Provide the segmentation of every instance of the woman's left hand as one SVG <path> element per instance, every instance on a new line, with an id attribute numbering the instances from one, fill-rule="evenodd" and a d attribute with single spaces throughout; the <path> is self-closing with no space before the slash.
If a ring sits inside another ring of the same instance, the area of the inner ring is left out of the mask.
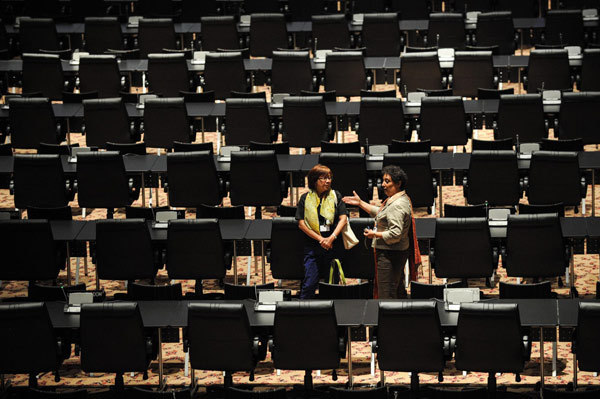
<path id="1" fill-rule="evenodd" d="M 378 238 L 376 236 L 376 231 L 375 231 L 371 229 L 365 229 L 364 232 L 364 236 L 370 239 Z"/>
<path id="2" fill-rule="evenodd" d="M 334 239 L 333 236 L 330 236 L 321 241 L 321 245 L 323 249 L 329 250 L 332 248 Z"/>

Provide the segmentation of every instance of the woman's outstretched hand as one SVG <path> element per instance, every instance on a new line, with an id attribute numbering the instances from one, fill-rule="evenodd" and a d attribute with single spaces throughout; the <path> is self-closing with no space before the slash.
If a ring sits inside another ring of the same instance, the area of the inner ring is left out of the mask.
<path id="1" fill-rule="evenodd" d="M 353 192 L 353 196 L 346 196 L 342 198 L 343 202 L 350 205 L 355 206 L 360 206 L 361 200 L 357 193 L 354 190 Z"/>

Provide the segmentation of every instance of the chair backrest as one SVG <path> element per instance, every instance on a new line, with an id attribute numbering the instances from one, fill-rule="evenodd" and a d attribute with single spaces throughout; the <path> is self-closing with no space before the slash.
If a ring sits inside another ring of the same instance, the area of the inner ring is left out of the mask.
<path id="1" fill-rule="evenodd" d="M 176 41 L 177 43 L 173 22 L 170 18 L 143 18 L 139 20 L 138 37 L 138 41 L 141 58 L 148 58 L 148 54 L 161 52 L 165 49 L 170 49 L 172 50 L 177 48 Z"/>
<path id="2" fill-rule="evenodd" d="M 435 239 L 433 244 L 435 257 L 432 263 L 437 277 L 452 278 L 479 278 L 491 276 L 495 268 L 491 238 L 488 224 L 486 218 L 437 218 L 436 223 L 436 230 Z"/>
<path id="3" fill-rule="evenodd" d="M 337 94 L 335 90 L 321 92 L 309 91 L 302 90 L 300 95 L 309 96 L 321 96 L 325 102 L 333 102 L 337 101 Z"/>
<path id="4" fill-rule="evenodd" d="M 374 13 L 379 12 L 379 13 L 384 11 L 386 6 L 386 1 L 382 0 L 353 0 L 350 5 L 350 10 L 353 14 L 360 13 Z"/>
<path id="5" fill-rule="evenodd" d="M 362 45 L 367 48 L 366 55 L 369 56 L 396 57 L 400 55 L 401 50 L 401 36 L 399 28 L 397 13 L 373 13 L 364 15 L 362 34 Z"/>
<path id="6" fill-rule="evenodd" d="M 182 0 L 182 20 L 185 22 L 196 22 L 201 21 L 202 17 L 209 16 L 214 16 L 218 15 L 219 9 L 217 5 L 217 0 L 205 0 L 201 1 L 191 0 Z M 202 28 L 204 34 L 204 25 L 203 23 Z"/>
<path id="7" fill-rule="evenodd" d="M 169 16 L 173 15 L 173 3 L 169 0 L 138 0 L 138 3 L 136 5 L 136 13 L 144 16 L 145 17 L 152 17 Z"/>
<path id="8" fill-rule="evenodd" d="M 57 278 L 60 269 L 63 265 L 61 261 L 58 244 L 54 241 L 50 223 L 46 220 L 0 220 L 0 247 L 5 258 L 0 269 L 0 280 L 20 280 L 24 281 L 43 280 L 53 280 Z"/>
<path id="9" fill-rule="evenodd" d="M 419 372 L 432 371 L 442 372 L 445 366 L 444 353 L 444 341 L 436 301 L 418 302 L 387 302 L 383 301 L 379 303 L 378 316 L 378 325 L 376 334 L 377 340 L 377 359 L 380 370 L 389 371 Z"/>
<path id="10" fill-rule="evenodd" d="M 352 191 L 356 191 L 361 198 L 367 200 L 372 199 L 372 192 L 367 191 L 369 183 L 366 165 L 366 159 L 364 154 L 343 153 L 321 153 L 319 159 L 319 163 L 327 166 L 331 169 L 333 177 L 332 188 L 340 192 L 343 196 L 352 195 Z"/>
<path id="11" fill-rule="evenodd" d="M 404 128 L 405 122 L 401 99 L 397 98 L 373 97 L 361 98 L 359 121 L 359 127 L 358 134 L 361 144 L 366 145 L 386 145 L 391 143 L 393 139 L 404 139 Z"/>
<path id="12" fill-rule="evenodd" d="M 124 102 L 121 98 L 109 98 L 105 99 L 83 100 L 84 116 L 84 120 L 86 131 L 85 139 L 88 146 L 93 146 L 101 148 L 106 148 L 108 142 L 119 143 L 129 143 L 134 141 L 130 127 L 130 122 Z"/>
<path id="13" fill-rule="evenodd" d="M 389 90 L 384 90 L 380 91 L 376 90 L 361 90 L 360 94 L 361 98 L 370 98 L 374 97 L 377 98 L 381 97 L 390 98 L 396 98 L 397 94 L 395 89 L 391 89 Z"/>
<path id="14" fill-rule="evenodd" d="M 283 141 L 284 142 L 266 143 L 262 143 L 258 142 L 250 141 L 249 146 L 250 151 L 258 151 L 273 150 L 278 155 L 283 155 L 290 154 L 290 147 L 289 142 Z"/>
<path id="15" fill-rule="evenodd" d="M 80 206 L 92 208 L 115 208 L 127 206 L 131 202 L 129 197 L 128 178 L 126 174 L 122 156 L 117 152 L 109 151 L 104 152 L 97 152 L 81 153 L 77 155 L 77 161 L 78 202 Z"/>
<path id="16" fill-rule="evenodd" d="M 214 153 L 213 144 L 212 142 L 196 143 L 189 143 L 174 141 L 173 144 L 173 152 L 177 153 L 180 152 L 190 152 L 205 151 L 209 151 L 212 156 Z"/>
<path id="17" fill-rule="evenodd" d="M 544 118 L 543 103 L 541 94 L 524 94 L 520 95 L 501 95 L 498 110 L 498 121 L 497 139 L 511 138 L 517 142 L 517 136 L 519 143 L 539 142 L 546 135 Z"/>
<path id="18" fill-rule="evenodd" d="M 50 301 L 68 301 L 68 294 L 75 292 L 86 292 L 86 287 L 85 283 L 81 283 L 74 285 L 67 286 L 55 285 L 49 285 L 34 283 L 28 285 L 28 301 L 39 301 L 43 302 Z"/>
<path id="19" fill-rule="evenodd" d="M 114 55 L 89 55 L 80 58 L 79 72 L 80 84 L 80 90 L 83 92 L 97 91 L 100 98 L 115 97 L 119 96 L 121 89 L 121 76 L 119 70 L 118 63 Z"/>
<path id="20" fill-rule="evenodd" d="M 221 53 L 210 53 L 206 55 L 206 61 L 204 73 L 205 83 L 204 90 L 214 91 L 216 99 L 223 100 L 229 97 L 231 91 L 239 91 L 241 92 L 248 91 L 249 85 L 246 74 L 241 52 L 225 52 Z"/>
<path id="21" fill-rule="evenodd" d="M 258 297 L 258 291 L 263 290 L 274 290 L 275 288 L 274 283 L 259 284 L 253 285 L 237 285 L 228 283 L 224 283 L 224 292 L 226 300 L 235 300 L 252 299 L 256 300 Z"/>
<path id="22" fill-rule="evenodd" d="M 309 51 L 272 51 L 271 87 L 272 93 L 288 93 L 294 95 L 300 94 L 301 90 L 314 90 L 313 78 L 309 55 Z"/>
<path id="23" fill-rule="evenodd" d="M 599 362 L 600 347 L 596 333 L 600 327 L 600 307 L 598 303 L 592 303 L 580 302 L 578 313 L 578 323 L 575 335 L 575 351 L 577 355 L 577 362 L 580 370 L 585 371 L 596 371 L 600 370 L 600 360 Z"/>
<path id="24" fill-rule="evenodd" d="M 454 8 L 453 8 L 455 12 L 466 13 L 471 11 L 475 11 L 486 12 L 492 11 L 494 2 L 491 0 L 455 0 L 454 3 Z"/>
<path id="25" fill-rule="evenodd" d="M 66 206 L 45 208 L 46 207 L 27 207 L 27 219 L 36 219 L 59 220 L 72 220 L 72 208 L 68 205 Z"/>
<path id="26" fill-rule="evenodd" d="M 468 142 L 467 121 L 462 98 L 457 96 L 451 96 L 449 97 L 423 97 L 421 105 L 421 130 L 420 139 L 431 139 L 431 146 L 443 146 L 464 145 Z"/>
<path id="27" fill-rule="evenodd" d="M 593 49 L 583 49 L 583 56 L 581 74 L 581 81 L 579 89 L 583 91 L 600 91 L 600 76 L 596 72 L 600 66 L 600 49 L 597 48 Z"/>
<path id="28" fill-rule="evenodd" d="M 151 90 L 165 97 L 176 97 L 180 95 L 180 91 L 189 91 L 191 86 L 188 71 L 187 64 L 183 53 L 173 53 L 171 54 L 148 54 L 148 78 Z"/>
<path id="29" fill-rule="evenodd" d="M 518 203 L 522 195 L 516 152 L 511 150 L 491 151 L 472 151 L 468 174 L 468 185 L 466 191 L 466 198 L 468 203 L 473 204 L 481 204 L 486 202 L 491 206 L 513 206 Z"/>
<path id="30" fill-rule="evenodd" d="M 356 278 L 369 280 L 373 280 L 376 268 L 371 246 L 366 246 L 361 238 L 366 227 L 374 228 L 374 220 L 371 218 L 349 218 L 350 227 L 356 236 L 361 242 L 349 250 L 345 251 L 342 261 L 345 276 L 349 278 Z"/>
<path id="31" fill-rule="evenodd" d="M 146 301 L 169 300 L 180 300 L 183 298 L 182 293 L 182 283 L 159 285 L 151 285 L 131 282 L 127 284 L 127 296 L 129 300 L 136 301 Z"/>
<path id="32" fill-rule="evenodd" d="M 124 48 L 123 36 L 121 30 L 121 26 L 117 17 L 87 17 L 85 20 L 85 30 L 84 34 L 85 40 L 85 49 L 92 54 L 102 54 L 109 50 L 123 50 Z"/>
<path id="33" fill-rule="evenodd" d="M 422 152 L 417 153 L 407 152 L 405 153 L 390 153 L 384 154 L 383 166 L 396 165 L 403 169 L 409 178 L 406 188 L 406 192 L 410 198 L 413 207 L 431 207 L 434 203 L 436 192 L 436 188 L 433 183 L 434 179 L 430 161 L 430 153 Z"/>
<path id="34" fill-rule="evenodd" d="M 281 177 L 275 151 L 249 151 L 247 152 L 234 152 L 231 154 L 230 185 L 230 197 L 232 205 L 259 206 L 272 206 L 279 205 L 283 199 L 285 190 L 285 182 Z"/>
<path id="35" fill-rule="evenodd" d="M 63 359 L 59 356 L 60 349 L 46 305 L 40 301 L 39 303 L 8 304 L 0 304 L 0 337 L 2 344 L 2 355 L 0 359 L 0 373 L 5 374 L 13 374 L 22 373 L 37 374 L 42 372 L 57 371 Z M 64 342 L 65 346 L 71 346 Z"/>
<path id="36" fill-rule="evenodd" d="M 62 93 L 65 88 L 65 82 L 61 62 L 58 55 L 50 54 L 23 53 L 22 57 L 23 61 L 22 89 L 25 94 L 33 92 L 41 92 L 43 96 L 48 97 L 52 100 L 58 100 L 62 99 Z"/>
<path id="37" fill-rule="evenodd" d="M 477 95 L 478 99 L 497 99 L 499 100 L 501 95 L 506 94 L 514 94 L 514 88 L 502 89 L 490 89 L 478 88 L 478 93 Z"/>
<path id="38" fill-rule="evenodd" d="M 194 369 L 209 370 L 236 371 L 240 370 L 252 371 L 256 363 L 256 357 L 253 353 L 253 337 L 245 306 L 241 303 L 236 304 L 232 303 L 211 304 L 203 303 L 189 303 L 188 308 L 188 321 L 187 338 L 189 343 L 191 364 Z"/>
<path id="39" fill-rule="evenodd" d="M 390 7 L 390 11 L 397 12 L 402 20 L 424 20 L 428 19 L 432 9 L 432 5 L 430 1 L 426 0 L 416 0 L 412 1 L 398 0 L 391 0 Z"/>
<path id="40" fill-rule="evenodd" d="M 321 152 L 353 153 L 361 153 L 362 151 L 361 147 L 361 143 L 358 141 L 344 143 L 340 143 L 325 141 L 321 141 Z"/>
<path id="41" fill-rule="evenodd" d="M 550 50 L 533 50 L 530 52 L 527 78 L 527 93 L 536 93 L 539 89 L 547 90 L 569 90 L 573 87 L 570 74 L 570 69 L 567 50 L 563 49 L 554 49 Z"/>
<path id="42" fill-rule="evenodd" d="M 477 97 L 479 88 L 493 89 L 494 85 L 494 74 L 491 51 L 456 51 L 455 56 L 453 74 L 453 91 L 454 95 L 465 97 Z"/>
<path id="43" fill-rule="evenodd" d="M 446 88 L 442 83 L 442 75 L 437 52 L 423 52 L 421 53 L 407 53 L 401 55 L 400 86 L 400 91 L 405 95 L 410 92 L 414 92 L 418 89 L 430 89 L 437 90 Z"/>
<path id="44" fill-rule="evenodd" d="M 527 214 L 525 215 L 509 215 L 508 220 L 506 248 L 506 256 L 503 256 L 503 265 L 506 269 L 508 277 L 542 277 L 561 276 L 565 272 L 568 262 L 560 221 L 556 214 Z"/>
<path id="45" fill-rule="evenodd" d="M 302 280 L 304 276 L 303 254 L 305 243 L 305 235 L 298 227 L 298 223 L 294 217 L 278 217 L 273 219 L 271 239 L 271 270 L 274 279 L 283 279 Z"/>
<path id="46" fill-rule="evenodd" d="M 274 50 L 288 48 L 288 37 L 284 14 L 274 13 L 258 13 L 251 15 L 249 49 L 250 47 L 250 55 L 254 57 L 271 57 Z"/>
<path id="47" fill-rule="evenodd" d="M 543 138 L 540 142 L 540 150 L 545 151 L 569 151 L 574 152 L 584 151 L 584 146 L 582 138 L 567 139 L 562 140 L 562 139 L 555 140 L 553 139 Z"/>
<path id="48" fill-rule="evenodd" d="M 325 73 L 325 91 L 335 90 L 339 96 L 343 96 L 347 97 L 359 95 L 361 89 L 365 89 L 367 77 L 365 69 L 364 60 L 362 52 L 354 51 L 349 51 L 345 52 L 335 52 L 327 54 L 326 58 Z"/>
<path id="49" fill-rule="evenodd" d="M 132 371 L 146 372 L 149 362 L 149 357 L 143 323 L 140 311 L 136 302 L 124 302 L 104 303 L 84 304 L 81 309 L 80 320 L 81 354 L 81 368 L 87 372 L 111 372 L 122 373 Z"/>
<path id="50" fill-rule="evenodd" d="M 550 281 L 546 281 L 538 283 L 524 284 L 515 284 L 500 281 L 499 286 L 499 291 L 500 299 L 543 299 L 556 297 L 556 294 L 553 295 Z"/>
<path id="51" fill-rule="evenodd" d="M 171 149 L 174 141 L 185 142 L 190 142 L 191 134 L 191 129 L 184 100 L 183 98 L 154 98 L 145 101 L 144 120 L 144 141 L 148 147 L 166 148 Z"/>
<path id="52" fill-rule="evenodd" d="M 350 48 L 350 35 L 346 18 L 343 14 L 333 14 L 329 15 L 312 15 L 312 28 L 313 48 L 318 50 L 323 49 L 346 48 Z"/>
<path id="53" fill-rule="evenodd" d="M 600 122 L 600 92 L 579 92 L 575 93 L 564 93 L 561 98 L 561 104 L 559 118 L 559 139 L 569 139 L 582 138 L 584 144 L 600 144 L 600 138 L 597 133 Z"/>
<path id="54" fill-rule="evenodd" d="M 456 367 L 460 370 L 487 372 L 513 372 L 518 373 L 522 371 L 526 360 L 518 306 L 517 304 L 499 304 L 469 303 L 461 305 L 458 319 L 457 336 L 457 342 L 455 355 Z"/>
<path id="55" fill-rule="evenodd" d="M 216 170 L 212 152 L 210 151 L 196 151 L 190 152 L 167 153 L 168 186 L 169 204 L 176 207 L 196 207 L 202 204 L 211 205 L 219 205 L 222 201 L 223 192 L 221 182 Z"/>
<path id="56" fill-rule="evenodd" d="M 449 13 L 432 13 L 429 17 L 428 40 L 428 45 L 434 45 L 441 48 L 452 48 L 459 49 L 463 48 L 465 44 L 466 36 L 464 21 L 462 13 Z"/>
<path id="57" fill-rule="evenodd" d="M 14 195 L 15 207 L 23 209 L 33 206 L 33 207 L 52 208 L 66 206 L 69 201 L 67 193 L 66 181 L 61 162 L 60 157 L 56 155 L 16 154 L 14 157 L 14 170 L 13 174 L 14 184 Z"/>
<path id="58" fill-rule="evenodd" d="M 278 302 L 275 313 L 272 357 L 275 368 L 280 369 L 303 370 L 326 369 L 334 369 L 338 367 L 340 358 L 336 318 L 334 309 L 333 301 L 325 301 L 314 300 L 310 301 Z"/>
<path id="59" fill-rule="evenodd" d="M 395 153 L 416 152 L 414 153 L 422 152 L 431 153 L 431 141 L 429 140 L 418 141 L 416 142 L 396 140 L 392 140 L 389 149 L 389 153 Z"/>
<path id="60" fill-rule="evenodd" d="M 31 149 L 38 148 L 40 143 L 46 143 L 59 144 L 56 121 L 52 107 L 48 98 L 16 98 L 10 101 L 9 122 L 11 130 L 11 143 L 14 148 L 22 148 Z"/>
<path id="61" fill-rule="evenodd" d="M 243 9 L 245 14 L 262 13 L 275 13 L 280 12 L 279 2 L 276 0 L 244 0 L 244 5 Z"/>
<path id="62" fill-rule="evenodd" d="M 108 7 L 105 5 L 103 0 L 70 0 L 69 3 L 71 9 L 71 13 L 74 18 L 79 22 L 83 21 L 85 17 L 99 17 L 106 14 Z"/>
<path id="63" fill-rule="evenodd" d="M 248 146 L 250 141 L 265 142 L 272 142 L 270 117 L 266 101 L 262 99 L 246 98 L 229 98 L 226 100 L 225 117 L 225 137 L 227 145 L 239 145 Z"/>
<path id="64" fill-rule="evenodd" d="M 445 284 L 434 284 L 420 283 L 416 281 L 411 281 L 410 289 L 410 293 L 411 299 L 434 299 L 443 300 L 443 295 L 444 289 L 449 288 L 457 288 L 464 287 L 463 281 L 458 281 Z"/>
<path id="65" fill-rule="evenodd" d="M 170 279 L 219 279 L 225 277 L 224 247 L 217 219 L 182 219 L 169 221 L 167 245 L 167 258 L 166 267 Z"/>
<path id="66" fill-rule="evenodd" d="M 583 18 L 581 10 L 548 10 L 545 17 L 546 21 L 544 33 L 545 33 L 545 44 L 573 45 L 582 46 L 584 43 L 584 31 Z"/>
<path id="67" fill-rule="evenodd" d="M 444 216 L 449 217 L 459 218 L 470 217 L 487 217 L 487 208 L 485 204 L 471 205 L 463 205 L 465 206 L 458 205 L 444 204 Z"/>
<path id="68" fill-rule="evenodd" d="M 22 53 L 38 53 L 42 50 L 49 51 L 56 51 L 61 49 L 59 40 L 54 20 L 51 18 L 23 18 L 20 20 L 19 33 L 19 38 L 20 48 Z"/>
<path id="69" fill-rule="evenodd" d="M 323 282 L 319 282 L 319 293 L 318 298 L 323 300 L 344 299 L 368 299 L 372 298 L 373 292 L 373 286 L 369 281 L 356 284 L 347 285 L 331 284 Z"/>
<path id="70" fill-rule="evenodd" d="M 561 152 L 541 151 L 537 151 L 532 154 L 529 175 L 529 186 L 527 192 L 528 200 L 530 204 L 549 204 L 561 202 L 566 206 L 576 206 L 580 203 L 585 190 L 583 186 L 582 177 L 579 168 L 578 153 L 562 151 Z"/>
<path id="71" fill-rule="evenodd" d="M 245 212 L 243 206 L 230 206 L 226 207 L 216 206 L 200 205 L 197 209 L 196 214 L 197 218 L 205 218 L 209 219 L 213 218 L 220 219 L 245 219 Z"/>
<path id="72" fill-rule="evenodd" d="M 322 141 L 328 140 L 328 122 L 325 105 L 323 98 L 318 96 L 310 97 L 299 96 L 301 97 L 290 97 L 284 98 L 283 117 L 283 140 L 289 142 L 290 146 L 303 148 L 318 147 Z"/>
<path id="73" fill-rule="evenodd" d="M 154 265 L 154 252 L 147 223 L 144 219 L 115 219 L 113 220 L 100 220 L 96 222 L 96 243 L 97 273 L 99 279 L 122 280 L 131 280 L 155 277 L 156 269 Z"/>
<path id="74" fill-rule="evenodd" d="M 236 28 L 236 24 L 233 16 L 206 16 L 201 18 L 202 33 L 201 36 L 202 51 L 217 51 L 217 49 L 235 49 L 240 47 L 240 40 Z M 198 4 L 203 2 L 194 2 Z"/>
<path id="75" fill-rule="evenodd" d="M 552 213 L 556 213 L 560 217 L 564 217 L 564 204 L 560 203 L 554 204 L 533 205 L 529 204 L 518 204 L 518 214 L 533 214 Z"/>
<path id="76" fill-rule="evenodd" d="M 495 151 L 499 150 L 512 151 L 513 149 L 513 138 L 511 137 L 495 140 L 484 140 L 472 139 L 472 151 Z"/>
<path id="77" fill-rule="evenodd" d="M 290 16 L 292 21 L 310 21 L 312 16 L 322 14 L 324 13 L 325 3 L 323 0 L 288 0 L 288 5 Z"/>

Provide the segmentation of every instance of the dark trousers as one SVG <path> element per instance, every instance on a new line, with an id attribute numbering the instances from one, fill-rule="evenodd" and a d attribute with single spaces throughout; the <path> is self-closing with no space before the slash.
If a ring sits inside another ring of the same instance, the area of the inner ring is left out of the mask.
<path id="1" fill-rule="evenodd" d="M 377 275 L 378 293 L 379 299 L 385 299 L 406 298 L 407 295 L 403 280 L 404 268 L 409 256 L 409 250 L 402 251 L 377 249 Z"/>
<path id="2" fill-rule="evenodd" d="M 300 299 L 310 299 L 315 297 L 315 292 L 318 286 L 320 276 L 328 272 L 332 260 L 339 257 L 339 251 L 335 244 L 332 249 L 326 250 L 318 245 L 308 245 L 304 247 L 304 262 L 305 275 L 302 284 L 300 295 Z"/>

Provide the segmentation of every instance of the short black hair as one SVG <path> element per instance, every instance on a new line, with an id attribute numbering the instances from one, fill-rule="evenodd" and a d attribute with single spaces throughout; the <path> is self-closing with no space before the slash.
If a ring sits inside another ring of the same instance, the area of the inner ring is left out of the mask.
<path id="1" fill-rule="evenodd" d="M 391 177 L 392 181 L 396 184 L 400 184 L 401 190 L 405 190 L 408 182 L 408 178 L 407 175 L 403 169 L 396 165 L 387 165 L 382 170 L 383 175 L 387 174 Z"/>

